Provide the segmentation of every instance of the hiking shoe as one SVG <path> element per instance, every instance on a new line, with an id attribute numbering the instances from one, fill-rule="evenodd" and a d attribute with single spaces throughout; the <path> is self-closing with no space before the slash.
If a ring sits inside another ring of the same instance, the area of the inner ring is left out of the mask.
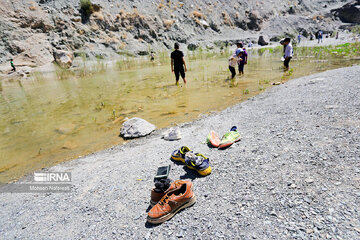
<path id="1" fill-rule="evenodd" d="M 172 153 L 171 158 L 171 159 L 176 161 L 180 161 L 184 163 L 185 163 L 185 155 L 186 153 L 191 151 L 189 147 L 184 146 L 182 147 L 178 150 L 176 150 Z"/>
<path id="2" fill-rule="evenodd" d="M 191 181 L 187 180 L 175 180 L 169 187 L 169 188 L 164 191 L 157 191 L 160 189 L 154 188 L 153 188 L 151 192 L 151 196 L 150 205 L 153 206 L 159 202 L 166 193 L 178 188 L 182 185 L 184 184 L 188 184 L 190 186 L 191 190 L 193 189 L 193 185 Z"/>
<path id="3" fill-rule="evenodd" d="M 162 138 L 164 138 L 165 140 L 174 141 L 172 140 L 177 140 L 181 139 L 182 135 L 181 137 L 181 133 L 179 129 L 180 128 L 171 128 L 169 129 L 163 133 Z"/>
<path id="4" fill-rule="evenodd" d="M 198 153 L 189 152 L 185 154 L 185 165 L 190 169 L 197 171 L 200 175 L 205 176 L 209 175 L 210 174 L 212 170 L 209 164 L 209 159 L 199 153 Z"/>
<path id="5" fill-rule="evenodd" d="M 218 135 L 215 131 L 211 130 L 211 131 L 207 137 L 207 143 L 208 145 L 216 148 L 219 147 L 220 143 L 220 139 Z"/>
<path id="6" fill-rule="evenodd" d="M 225 148 L 230 146 L 235 142 L 239 141 L 240 139 L 240 134 L 237 130 L 237 127 L 235 126 L 233 126 L 229 132 L 228 132 L 223 136 L 219 145 L 219 148 Z"/>
<path id="7" fill-rule="evenodd" d="M 174 189 L 166 193 L 161 199 L 148 213 L 147 221 L 154 224 L 158 224 L 166 221 L 172 218 L 179 211 L 192 205 L 196 202 L 196 197 L 188 183 L 183 183 Z"/>

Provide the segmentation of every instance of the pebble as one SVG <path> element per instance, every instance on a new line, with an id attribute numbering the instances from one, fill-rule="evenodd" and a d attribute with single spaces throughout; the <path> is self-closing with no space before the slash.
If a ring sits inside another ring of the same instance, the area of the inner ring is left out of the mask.
<path id="1" fill-rule="evenodd" d="M 315 181 L 311 178 L 308 178 L 304 181 L 309 184 L 310 184 L 314 182 Z"/>

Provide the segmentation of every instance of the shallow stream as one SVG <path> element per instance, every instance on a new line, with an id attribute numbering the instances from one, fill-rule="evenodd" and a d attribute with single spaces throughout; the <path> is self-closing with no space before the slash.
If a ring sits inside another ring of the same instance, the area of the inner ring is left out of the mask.
<path id="1" fill-rule="evenodd" d="M 273 82 L 279 82 L 332 69 L 358 64 L 359 60 L 346 60 L 338 58 L 323 60 L 318 60 L 312 56 L 293 59 L 290 64 L 291 70 L 284 74 L 279 54 L 249 52 L 249 64 L 245 66 L 245 75 L 232 80 L 228 80 L 229 74 L 227 60 L 229 54 L 200 54 L 186 57 L 188 68 L 187 77 L 188 83 L 185 87 L 180 79 L 180 86 L 176 86 L 168 60 L 151 62 L 143 59 L 120 62 L 111 67 L 99 63 L 99 72 L 92 74 L 70 74 L 60 70 L 51 74 L 34 74 L 30 78 L 3 82 L 0 94 L 0 182 L 9 182 L 35 170 L 43 168 L 124 142 L 118 135 L 124 118 L 138 117 L 143 118 L 161 128 L 193 120 L 204 114 L 222 110 L 259 93 L 270 87 Z"/>

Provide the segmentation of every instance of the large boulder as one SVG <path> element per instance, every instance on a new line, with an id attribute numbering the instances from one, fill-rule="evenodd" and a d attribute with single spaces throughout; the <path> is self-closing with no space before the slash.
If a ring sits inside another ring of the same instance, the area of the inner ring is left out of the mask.
<path id="1" fill-rule="evenodd" d="M 124 138 L 136 138 L 145 136 L 149 134 L 155 130 L 156 126 L 150 123 L 145 120 L 140 118 L 134 117 L 124 122 L 122 127 L 120 130 L 120 136 Z"/>
<path id="2" fill-rule="evenodd" d="M 261 25 L 263 21 L 263 19 L 259 12 L 257 11 L 251 11 L 248 16 L 249 22 L 247 24 L 248 29 L 253 30 L 259 31 L 261 29 Z"/>
<path id="3" fill-rule="evenodd" d="M 62 67 L 65 68 L 70 68 L 72 65 L 73 57 L 74 59 L 73 54 L 67 51 L 61 50 L 55 50 L 53 54 L 54 54 L 54 58 L 57 64 Z"/>
<path id="4" fill-rule="evenodd" d="M 258 40 L 258 44 L 261 46 L 265 46 L 269 44 L 268 40 L 264 38 L 267 38 L 263 36 L 260 36 Z"/>
<path id="5" fill-rule="evenodd" d="M 198 45 L 194 43 L 189 43 L 191 44 L 188 44 L 187 48 L 189 49 L 187 50 L 194 51 L 198 48 Z"/>
<path id="6" fill-rule="evenodd" d="M 336 16 L 340 18 L 341 20 L 342 21 L 346 23 L 360 23 L 360 0 L 356 0 L 344 5 L 340 8 L 332 10 L 331 12 Z"/>

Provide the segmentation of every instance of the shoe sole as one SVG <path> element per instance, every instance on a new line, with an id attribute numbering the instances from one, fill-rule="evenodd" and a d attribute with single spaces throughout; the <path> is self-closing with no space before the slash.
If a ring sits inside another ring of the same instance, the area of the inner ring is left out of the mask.
<path id="1" fill-rule="evenodd" d="M 157 202 L 150 200 L 150 205 L 151 207 L 155 206 L 158 202 Z M 190 188 L 191 190 L 192 192 L 193 190 L 193 186 L 192 184 Z M 164 195 L 165 195 L 165 194 L 164 193 Z"/>
<path id="2" fill-rule="evenodd" d="M 175 161 L 179 161 L 185 164 L 185 159 L 180 157 L 172 156 L 171 155 L 171 159 Z"/>
<path id="3" fill-rule="evenodd" d="M 242 139 L 240 138 L 236 139 L 234 142 L 224 143 L 226 144 L 221 144 L 217 147 L 219 148 L 222 149 L 220 148 L 225 148 L 230 146 L 234 143 L 238 142 Z"/>
<path id="4" fill-rule="evenodd" d="M 197 171 L 201 176 L 206 176 L 210 174 L 211 174 L 212 170 L 212 168 L 210 166 L 204 170 L 198 170 L 195 168 L 191 166 L 186 165 L 189 169 Z"/>
<path id="5" fill-rule="evenodd" d="M 180 140 L 181 138 L 182 137 L 172 138 L 167 138 L 165 137 L 162 139 L 170 141 Z"/>
<path id="6" fill-rule="evenodd" d="M 159 224 L 171 219 L 176 213 L 185 208 L 192 206 L 196 202 L 196 198 L 195 193 L 189 200 L 189 201 L 185 203 L 174 211 L 174 212 L 169 213 L 166 215 L 159 218 L 154 219 L 154 218 L 147 217 L 147 221 L 153 224 Z"/>

